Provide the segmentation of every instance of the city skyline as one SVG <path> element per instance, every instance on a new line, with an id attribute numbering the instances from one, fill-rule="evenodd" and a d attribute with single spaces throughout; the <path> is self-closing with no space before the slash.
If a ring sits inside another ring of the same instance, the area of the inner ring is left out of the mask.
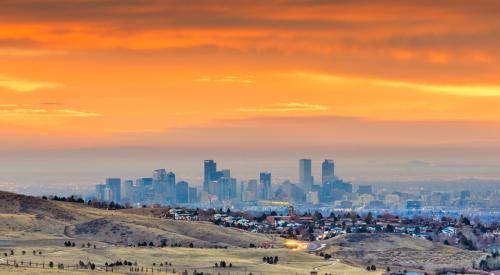
<path id="1" fill-rule="evenodd" d="M 440 211 L 456 211 L 465 212 L 474 211 L 486 215 L 500 204 L 498 193 L 492 186 L 480 188 L 458 187 L 449 188 L 445 187 L 436 189 L 429 186 L 412 186 L 406 189 L 376 186 L 370 184 L 348 182 L 335 175 L 335 161 L 331 159 L 322 160 L 320 168 L 322 177 L 314 181 L 312 159 L 298 159 L 296 168 L 298 176 L 298 181 L 285 180 L 279 181 L 272 177 L 272 172 L 264 171 L 251 178 L 240 177 L 232 173 L 230 167 L 218 170 L 217 160 L 203 160 L 203 180 L 201 184 L 177 179 L 174 171 L 163 168 L 153 170 L 150 177 L 137 178 L 134 180 L 122 178 L 106 178 L 103 183 L 95 185 L 95 190 L 89 193 L 71 196 L 95 203 L 118 204 L 128 207 L 173 207 L 212 208 L 252 211 L 272 211 L 269 209 L 282 209 L 283 206 L 294 205 L 302 209 L 320 209 L 324 211 L 331 209 L 338 211 L 367 211 L 399 213 L 433 213 Z"/>
<path id="2" fill-rule="evenodd" d="M 190 183 L 184 180 L 176 181 L 176 174 L 163 168 L 153 170 L 151 178 L 138 178 L 134 179 L 108 178 L 102 183 L 96 185 L 93 193 L 96 200 L 120 203 L 133 203 L 137 204 L 150 203 L 164 204 L 187 203 L 198 203 L 202 200 L 211 202 L 216 201 L 220 202 L 236 200 L 243 201 L 271 201 L 277 198 L 275 192 L 285 192 L 288 201 L 299 201 L 304 200 L 310 203 L 311 199 L 317 203 L 326 202 L 331 199 L 331 188 L 352 192 L 352 183 L 344 182 L 334 175 L 335 162 L 331 159 L 326 159 L 321 163 L 321 182 L 315 182 L 312 173 L 312 159 L 299 159 L 298 164 L 298 182 L 292 183 L 289 178 L 277 183 L 276 178 L 273 186 L 272 172 L 259 172 L 259 178 L 242 178 L 232 177 L 230 169 L 217 170 L 217 162 L 213 160 L 203 160 L 203 183 Z M 280 191 L 281 185 L 286 186 L 293 186 L 292 188 L 286 187 Z M 295 195 L 293 188 L 300 192 Z"/>
<path id="3" fill-rule="evenodd" d="M 343 153 L 349 177 L 355 177 L 354 169 L 370 171 L 359 177 L 389 179 L 390 174 L 383 165 L 370 167 L 374 160 L 392 165 L 416 160 L 431 164 L 424 174 L 430 178 L 451 179 L 458 171 L 462 178 L 500 178 L 499 99 L 497 17 L 498 5 L 490 1 L 448 4 L 429 1 L 388 3 L 382 2 L 351 1 L 309 3 L 292 1 L 273 1 L 265 4 L 244 1 L 237 4 L 223 1 L 219 4 L 195 1 L 187 7 L 178 1 L 158 2 L 153 3 L 112 1 L 102 4 L 91 1 L 3 1 L 0 11 L 0 57 L 5 64 L 0 71 L 0 160 L 5 165 L 0 181 L 23 185 L 36 180 L 35 176 L 27 180 L 9 174 L 32 165 L 34 159 L 68 175 L 80 165 L 89 167 L 89 173 L 100 173 L 93 165 L 93 158 L 108 158 L 119 167 L 133 168 L 131 163 L 112 155 L 121 150 L 134 150 L 142 154 L 155 155 L 149 150 L 160 150 L 169 154 L 207 156 L 254 154 L 273 154 L 285 161 L 290 150 L 306 156 L 324 152 L 326 156 Z M 405 172 L 394 170 L 394 180 L 418 178 L 410 170 Z M 61 164 L 52 155 L 77 155 L 81 150 L 86 157 L 74 156 Z M 63 182 L 62 178 L 39 176 L 42 181 Z"/>

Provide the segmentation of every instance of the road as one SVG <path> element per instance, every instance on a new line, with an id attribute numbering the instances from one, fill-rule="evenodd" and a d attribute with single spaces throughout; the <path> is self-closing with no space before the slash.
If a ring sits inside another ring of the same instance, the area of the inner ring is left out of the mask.
<path id="1" fill-rule="evenodd" d="M 310 243 L 309 243 L 306 249 L 307 252 L 314 252 L 318 251 L 322 249 L 327 245 L 323 244 L 320 244 L 312 242 Z"/>

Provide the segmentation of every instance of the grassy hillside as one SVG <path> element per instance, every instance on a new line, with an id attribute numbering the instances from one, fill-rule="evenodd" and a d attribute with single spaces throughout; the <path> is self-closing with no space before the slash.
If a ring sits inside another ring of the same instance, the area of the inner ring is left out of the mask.
<path id="1" fill-rule="evenodd" d="M 484 253 L 467 251 L 452 247 L 433 243 L 423 239 L 404 235 L 386 234 L 348 234 L 320 242 L 316 247 L 324 247 L 321 252 L 332 254 L 331 261 L 309 253 L 283 249 L 283 239 L 218 226 L 207 222 L 179 221 L 157 218 L 166 209 L 144 209 L 106 210 L 93 208 L 84 204 L 76 203 L 52 201 L 4 192 L 0 192 L 0 274 L 90 274 L 104 270 L 104 263 L 125 260 L 137 262 L 142 268 L 160 268 L 160 264 L 167 262 L 171 273 L 173 268 L 178 272 L 182 270 L 212 272 L 247 274 L 251 272 L 255 274 L 307 274 L 314 269 L 319 269 L 320 274 L 329 273 L 337 275 L 344 274 L 366 274 L 364 267 L 369 264 L 375 264 L 379 271 L 389 266 L 394 270 L 412 269 L 431 270 L 442 267 L 470 267 L 473 261 L 482 257 Z M 50 269 L 33 266 L 25 267 L 29 261 L 33 263 L 50 262 L 65 264 L 65 270 Z M 94 272 L 78 270 L 73 267 L 80 261 L 97 263 L 98 267 Z M 271 265 L 263 262 L 262 257 L 279 256 L 279 264 Z M 233 264 L 232 269 L 214 268 L 214 262 L 225 261 Z M 251 243 L 257 245 L 264 243 L 273 243 L 273 249 L 248 248 Z M 3 266 L 8 260 L 11 265 L 14 261 L 25 264 L 17 268 Z M 140 242 L 153 242 L 154 247 L 134 247 Z M 126 273 L 130 267 L 120 267 L 114 273 Z M 68 241 L 75 244 L 74 248 L 63 246 Z M 166 241 L 167 247 L 158 247 L 162 241 Z M 163 269 L 161 274 L 165 274 L 167 265 L 163 265 Z M 169 247 L 175 244 L 183 247 Z M 188 248 L 191 243 L 195 248 Z M 10 250 L 16 252 L 12 256 Z"/>
<path id="2" fill-rule="evenodd" d="M 84 204 L 46 200 L 39 198 L 26 196 L 5 192 L 0 192 L 0 231 L 4 233 L 3 238 L 5 240 L 74 238 L 78 240 L 92 240 L 121 245 L 135 245 L 139 242 L 152 242 L 156 245 L 160 244 L 161 240 L 166 240 L 167 244 L 179 244 L 183 246 L 187 246 L 192 243 L 195 247 L 213 247 L 218 246 L 247 247 L 251 244 L 258 245 L 265 243 L 274 243 L 274 246 L 281 247 L 284 241 L 278 239 L 274 240 L 264 235 L 239 231 L 237 232 L 233 229 L 220 227 L 207 222 L 177 221 L 151 217 L 146 210 L 111 210 L 96 209 Z"/>
<path id="3" fill-rule="evenodd" d="M 340 258 L 357 265 L 361 265 L 375 264 L 379 266 L 385 267 L 389 266 L 396 270 L 408 268 L 409 269 L 432 270 L 437 268 L 448 267 L 456 268 L 459 267 L 472 268 L 472 262 L 484 257 L 484 253 L 476 251 L 470 251 L 431 242 L 422 238 L 418 238 L 406 235 L 386 234 L 375 234 L 362 233 L 358 234 L 351 234 L 340 236 L 322 242 L 327 245 L 325 252 L 333 254 Z"/>

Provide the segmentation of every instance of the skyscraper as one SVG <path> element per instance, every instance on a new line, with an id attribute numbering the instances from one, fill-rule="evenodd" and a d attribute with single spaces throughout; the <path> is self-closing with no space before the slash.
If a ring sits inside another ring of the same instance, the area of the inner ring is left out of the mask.
<path id="1" fill-rule="evenodd" d="M 157 200 L 161 201 L 166 190 L 165 187 L 167 173 L 165 169 L 161 168 L 163 169 L 158 169 L 153 171 L 153 189 L 155 193 L 155 197 L 157 197 Z"/>
<path id="2" fill-rule="evenodd" d="M 306 191 L 310 191 L 313 183 L 312 171 L 311 164 L 311 160 L 309 159 L 300 159 L 299 162 L 299 183 L 302 188 Z"/>
<path id="3" fill-rule="evenodd" d="M 121 197 L 121 201 L 129 203 L 132 202 L 133 196 L 133 181 L 131 180 L 123 180 L 121 184 L 121 193 L 120 191 Z"/>
<path id="4" fill-rule="evenodd" d="M 189 187 L 189 203 L 197 203 L 198 201 L 198 192 L 196 187 Z"/>
<path id="5" fill-rule="evenodd" d="M 326 158 L 322 164 L 322 184 L 325 184 L 326 182 L 334 180 L 335 175 L 334 174 L 335 165 L 333 160 L 327 159 Z"/>
<path id="6" fill-rule="evenodd" d="M 154 200 L 154 195 L 155 193 L 153 189 L 153 178 L 138 178 L 140 179 L 136 179 L 136 184 L 135 182 L 136 189 L 137 194 L 135 194 L 135 201 L 143 203 L 143 202 L 148 203 L 152 203 Z"/>
<path id="7" fill-rule="evenodd" d="M 234 199 L 237 198 L 237 180 L 234 178 L 230 178 L 229 181 L 229 191 L 228 189 L 229 197 L 230 199 Z"/>
<path id="8" fill-rule="evenodd" d="M 105 199 L 105 195 L 106 185 L 104 184 L 99 184 L 97 185 L 96 186 L 96 199 L 99 201 L 104 201 Z"/>
<path id="9" fill-rule="evenodd" d="M 271 198 L 271 173 L 266 172 L 262 172 L 261 174 L 260 172 L 260 198 L 264 200 L 272 199 Z"/>
<path id="10" fill-rule="evenodd" d="M 175 194 L 176 202 L 179 203 L 188 203 L 189 201 L 189 188 L 188 183 L 184 181 L 179 181 L 175 186 Z"/>
<path id="11" fill-rule="evenodd" d="M 247 181 L 246 186 L 243 197 L 244 202 L 245 201 L 254 201 L 257 199 L 258 187 L 258 181 L 254 179 L 252 179 Z"/>
<path id="12" fill-rule="evenodd" d="M 212 160 L 205 160 L 204 163 L 204 176 L 203 187 L 203 191 L 208 192 L 209 187 L 208 189 L 209 183 L 210 181 L 214 180 L 215 175 L 217 171 L 216 164 L 216 162 Z"/>
<path id="13" fill-rule="evenodd" d="M 109 178 L 107 179 L 106 180 L 106 187 L 109 191 L 109 196 L 108 200 L 113 202 L 118 203 L 121 201 L 121 179 L 119 178 Z"/>
<path id="14" fill-rule="evenodd" d="M 176 180 L 175 175 L 173 172 L 169 172 L 166 176 L 165 187 L 165 197 L 166 199 L 171 201 L 175 201 L 176 193 L 175 194 L 176 184 Z"/>
<path id="15" fill-rule="evenodd" d="M 219 199 L 220 200 L 226 200 L 230 199 L 231 180 L 230 178 L 222 177 L 215 181 L 219 184 L 217 186 L 218 188 L 216 196 L 217 195 Z"/>

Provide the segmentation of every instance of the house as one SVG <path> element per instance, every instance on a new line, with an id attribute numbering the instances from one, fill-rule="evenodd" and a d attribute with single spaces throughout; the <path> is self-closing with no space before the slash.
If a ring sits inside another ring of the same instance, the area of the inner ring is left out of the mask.
<path id="1" fill-rule="evenodd" d="M 198 212 L 195 210 L 183 209 L 177 208 L 173 208 L 175 209 L 170 209 L 170 214 L 173 214 L 175 220 L 182 220 L 195 221 L 199 220 Z"/>

